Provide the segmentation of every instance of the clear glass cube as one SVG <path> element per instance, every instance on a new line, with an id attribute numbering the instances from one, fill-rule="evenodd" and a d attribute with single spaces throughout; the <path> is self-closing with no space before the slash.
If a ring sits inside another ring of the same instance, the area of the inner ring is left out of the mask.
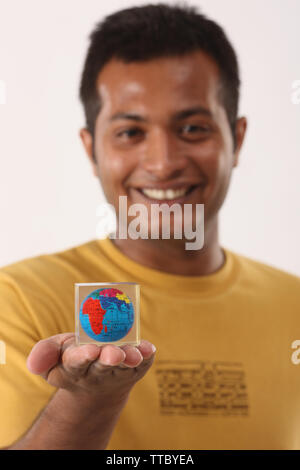
<path id="1" fill-rule="evenodd" d="M 140 286 L 135 283 L 119 282 L 121 283 L 75 283 L 75 322 L 76 344 L 79 345 L 93 343 L 98 345 L 113 344 L 117 346 L 128 344 L 135 346 L 140 345 Z"/>

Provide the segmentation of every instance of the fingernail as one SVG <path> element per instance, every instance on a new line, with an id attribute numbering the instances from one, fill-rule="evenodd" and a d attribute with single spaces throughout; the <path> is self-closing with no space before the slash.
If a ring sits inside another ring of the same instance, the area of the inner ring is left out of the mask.
<path id="1" fill-rule="evenodd" d="M 152 343 L 152 353 L 156 352 L 156 348 Z"/>

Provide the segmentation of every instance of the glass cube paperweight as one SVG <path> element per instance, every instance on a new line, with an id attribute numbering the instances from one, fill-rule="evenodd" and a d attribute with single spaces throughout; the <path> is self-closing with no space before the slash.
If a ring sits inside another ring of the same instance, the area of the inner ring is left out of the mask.
<path id="1" fill-rule="evenodd" d="M 117 346 L 128 344 L 135 346 L 140 345 L 140 286 L 135 283 L 129 283 L 122 282 L 118 283 L 75 283 L 75 324 L 76 344 L 79 345 L 93 343 L 100 345 L 113 344 Z"/>

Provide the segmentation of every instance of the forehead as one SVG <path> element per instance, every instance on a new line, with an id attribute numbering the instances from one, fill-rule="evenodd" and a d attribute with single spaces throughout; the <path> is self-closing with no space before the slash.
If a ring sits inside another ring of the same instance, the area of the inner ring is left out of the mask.
<path id="1" fill-rule="evenodd" d="M 218 67 L 214 60 L 200 50 L 182 56 L 158 58 L 142 62 L 125 63 L 121 60 L 113 59 L 104 66 L 97 79 L 97 88 L 101 101 L 101 115 L 120 110 L 125 111 L 132 108 L 143 111 L 159 110 L 161 111 L 172 108 L 177 109 L 186 105 L 197 103 L 206 106 L 211 109 L 216 106 L 218 92 L 220 84 Z"/>

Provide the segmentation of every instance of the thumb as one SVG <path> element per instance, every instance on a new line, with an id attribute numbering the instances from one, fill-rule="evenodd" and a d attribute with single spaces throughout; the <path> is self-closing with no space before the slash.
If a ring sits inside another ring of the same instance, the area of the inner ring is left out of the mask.
<path id="1" fill-rule="evenodd" d="M 63 344 L 63 343 L 75 335 L 72 333 L 67 333 L 65 334 L 61 334 L 42 340 L 35 344 L 30 353 L 27 359 L 26 364 L 29 371 L 34 374 L 41 374 L 47 371 L 56 365 L 59 360 Z"/>

